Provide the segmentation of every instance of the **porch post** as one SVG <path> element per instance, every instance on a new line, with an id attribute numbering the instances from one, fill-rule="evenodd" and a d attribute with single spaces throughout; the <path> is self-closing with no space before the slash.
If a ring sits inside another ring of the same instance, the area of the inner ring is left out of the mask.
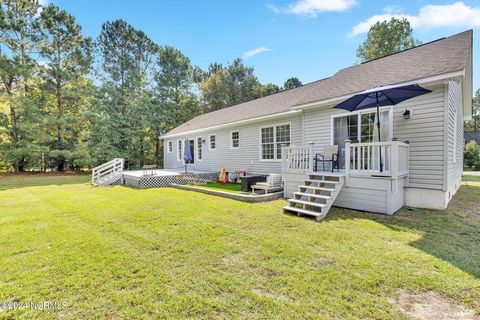
<path id="1" fill-rule="evenodd" d="M 350 148 L 351 140 L 347 139 L 346 141 L 345 139 L 345 171 L 346 177 L 345 175 L 346 183 L 349 179 L 350 173 L 350 156 L 351 158 L 350 152 Z"/>
<path id="2" fill-rule="evenodd" d="M 397 182 L 398 184 L 398 160 L 399 154 L 398 141 L 395 140 L 391 142 L 391 144 L 390 167 L 391 173 L 393 180 L 394 185 L 393 186 L 393 192 L 396 192 L 398 187 Z"/>
<path id="3" fill-rule="evenodd" d="M 314 158 L 313 151 L 313 144 L 309 144 L 308 149 L 308 168 L 308 172 L 309 174 L 313 173 L 313 156 Z"/>

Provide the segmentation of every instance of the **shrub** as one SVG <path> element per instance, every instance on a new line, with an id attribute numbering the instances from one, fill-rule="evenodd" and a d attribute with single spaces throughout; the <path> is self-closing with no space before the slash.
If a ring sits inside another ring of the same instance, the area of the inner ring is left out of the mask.
<path id="1" fill-rule="evenodd" d="M 480 170 L 480 146 L 476 143 L 477 142 L 473 140 L 469 142 L 468 142 L 465 147 L 465 165 L 468 167 L 473 168 L 476 170 Z"/>

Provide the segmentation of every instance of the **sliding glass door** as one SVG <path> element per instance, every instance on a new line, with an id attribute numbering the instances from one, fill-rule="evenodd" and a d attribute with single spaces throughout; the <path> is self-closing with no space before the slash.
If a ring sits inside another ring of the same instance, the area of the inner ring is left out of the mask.
<path id="1" fill-rule="evenodd" d="M 376 124 L 377 120 L 377 115 L 375 109 L 353 114 L 352 113 L 333 116 L 332 127 L 332 143 L 339 146 L 339 158 L 340 168 L 343 169 L 345 165 L 345 140 L 349 139 L 353 143 L 359 143 L 378 142 L 378 133 Z M 381 136 L 381 141 L 390 141 L 391 137 L 391 118 L 390 116 L 391 108 L 383 109 L 380 110 Z"/>

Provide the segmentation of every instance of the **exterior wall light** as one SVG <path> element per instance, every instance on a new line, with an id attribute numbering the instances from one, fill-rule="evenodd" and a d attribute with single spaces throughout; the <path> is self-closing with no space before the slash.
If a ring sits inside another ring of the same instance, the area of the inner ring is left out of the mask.
<path id="1" fill-rule="evenodd" d="M 411 118 L 411 112 L 412 114 L 411 110 L 407 109 L 406 108 L 403 114 L 405 120 L 407 120 Z"/>

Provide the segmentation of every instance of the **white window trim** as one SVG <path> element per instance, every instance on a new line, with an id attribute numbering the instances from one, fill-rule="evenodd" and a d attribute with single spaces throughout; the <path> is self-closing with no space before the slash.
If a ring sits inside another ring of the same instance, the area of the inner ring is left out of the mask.
<path id="1" fill-rule="evenodd" d="M 234 130 L 230 131 L 229 139 L 230 141 L 230 149 L 239 149 L 240 147 L 240 130 Z M 232 133 L 235 133 L 233 132 L 238 132 L 238 138 L 239 136 L 238 141 L 239 141 L 238 145 L 239 145 L 238 147 L 234 147 L 233 144 Z"/>
<path id="2" fill-rule="evenodd" d="M 177 152 L 177 161 L 183 161 L 182 157 L 184 146 L 183 147 L 184 143 L 183 140 L 179 139 L 179 140 L 178 139 L 176 144 Z M 179 141 L 180 142 L 180 149 L 178 149 L 179 145 Z"/>
<path id="3" fill-rule="evenodd" d="M 167 153 L 173 153 L 173 142 L 174 141 L 171 140 L 167 141 Z M 170 147 L 171 144 L 171 149 Z"/>
<path id="4" fill-rule="evenodd" d="M 203 161 L 204 153 L 204 147 L 203 140 L 201 136 L 197 136 L 194 141 L 195 151 L 195 161 Z M 202 144 L 202 158 L 200 159 L 198 155 L 199 155 L 198 151 L 198 139 L 200 139 L 200 143 Z"/>
<path id="5" fill-rule="evenodd" d="M 217 141 L 216 136 L 216 134 L 209 134 L 208 143 L 208 150 L 211 151 L 216 150 Z M 211 140 L 210 140 L 213 135 L 215 138 L 215 148 L 211 148 Z"/>
<path id="6" fill-rule="evenodd" d="M 345 112 L 337 114 L 331 115 L 330 138 L 330 144 L 333 145 L 334 137 L 334 119 L 340 117 L 355 115 L 359 116 L 359 118 L 361 114 L 376 112 L 376 107 L 372 108 L 356 111 L 352 112 Z M 393 138 L 393 106 L 385 106 L 379 108 L 381 112 L 388 109 L 389 115 L 389 127 L 388 138 L 391 142 Z M 359 120 L 357 131 L 358 129 L 357 136 L 361 139 L 361 124 Z"/>
<path id="7" fill-rule="evenodd" d="M 457 132 L 458 128 L 458 114 L 457 109 L 455 106 L 454 115 L 454 122 L 453 126 L 454 130 L 453 135 L 453 150 L 452 155 L 453 157 L 452 162 L 455 164 L 457 161 L 457 140 L 458 136 Z"/>
<path id="8" fill-rule="evenodd" d="M 282 160 L 283 159 L 278 159 L 276 158 L 277 152 L 276 131 L 276 127 L 279 126 L 289 125 L 290 127 L 290 145 L 292 145 L 292 133 L 291 135 L 292 129 L 291 122 L 286 122 L 282 123 L 277 123 L 269 125 L 267 125 L 259 127 L 259 161 L 264 162 L 281 162 Z M 265 128 L 270 128 L 273 127 L 274 131 L 274 143 L 273 141 L 274 147 L 274 159 L 262 159 L 262 129 Z"/>

